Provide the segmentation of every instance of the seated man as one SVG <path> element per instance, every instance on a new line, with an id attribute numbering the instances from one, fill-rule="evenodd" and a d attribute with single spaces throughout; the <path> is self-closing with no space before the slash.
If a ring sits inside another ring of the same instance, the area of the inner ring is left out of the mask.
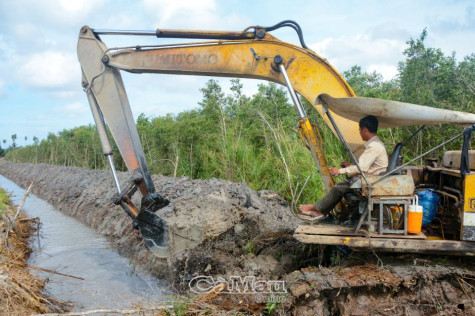
<path id="1" fill-rule="evenodd" d="M 386 170 L 388 165 L 388 156 L 384 145 L 377 136 L 378 122 L 377 118 L 371 115 L 363 118 L 359 122 L 359 130 L 361 138 L 365 141 L 364 148 L 365 148 L 358 161 L 361 169 L 365 175 L 378 175 Z M 345 180 L 335 185 L 321 200 L 314 204 L 302 204 L 299 208 L 303 214 L 315 217 L 322 217 L 329 214 L 334 207 L 341 201 L 345 193 L 351 191 L 349 181 Z M 342 169 L 334 168 L 329 168 L 330 175 L 346 175 L 351 176 L 359 174 L 359 168 L 355 165 L 351 165 L 346 161 L 341 164 Z"/>

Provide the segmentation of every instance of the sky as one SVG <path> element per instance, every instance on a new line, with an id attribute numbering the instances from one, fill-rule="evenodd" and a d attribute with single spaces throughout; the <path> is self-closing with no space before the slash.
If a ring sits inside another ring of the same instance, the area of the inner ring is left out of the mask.
<path id="1" fill-rule="evenodd" d="M 370 0 L 312 1 L 294 0 L 290 1 L 206 0 L 143 0 L 137 1 L 111 0 L 0 0 L 0 146 L 11 145 L 11 135 L 17 134 L 17 145 L 30 144 L 34 136 L 43 139 L 50 133 L 54 133 L 93 122 L 86 96 L 81 87 L 81 73 L 76 54 L 77 39 L 81 26 L 86 25 L 98 29 L 154 30 L 158 28 L 240 31 L 251 25 L 270 26 L 287 19 L 295 20 L 302 27 L 305 41 L 310 48 L 326 59 L 341 73 L 357 64 L 366 72 L 378 71 L 387 80 L 397 76 L 397 64 L 404 59 L 403 52 L 410 38 L 418 38 L 425 27 L 428 31 L 427 46 L 441 49 L 446 55 L 455 52 L 458 61 L 475 52 L 475 3 L 471 0 L 404 0 L 392 1 Z M 211 77 L 121 73 L 135 118 L 141 113 L 153 117 L 197 108 L 202 96 L 200 90 Z M 106 36 L 102 40 L 110 47 L 134 44 L 160 44 L 164 41 L 154 38 L 122 38 Z M 271 33 L 282 40 L 299 45 L 296 33 L 288 29 Z M 243 80 L 245 93 L 249 95 L 256 93 L 259 80 Z M 228 78 L 218 78 L 218 82 L 227 93 L 230 83 Z"/>

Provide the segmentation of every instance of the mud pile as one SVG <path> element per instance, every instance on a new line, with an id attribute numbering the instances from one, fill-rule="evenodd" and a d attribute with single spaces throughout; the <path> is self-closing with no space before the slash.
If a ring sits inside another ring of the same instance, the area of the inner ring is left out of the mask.
<path id="1" fill-rule="evenodd" d="M 222 292 L 209 298 L 206 302 L 221 308 L 236 309 L 249 314 L 259 314 L 313 316 L 317 316 L 396 315 L 402 316 L 443 315 L 475 315 L 474 298 L 475 294 L 474 281 L 475 273 L 468 268 L 461 268 L 457 262 L 446 262 L 443 266 L 425 258 L 422 262 L 408 262 L 409 257 L 402 256 L 398 258 L 383 258 L 388 264 L 383 267 L 368 263 L 353 264 L 348 266 L 322 267 L 309 267 L 300 269 L 284 276 L 283 281 L 288 292 L 282 293 L 245 295 L 227 294 Z M 260 306 L 255 302 L 265 302 L 265 307 Z M 371 257 L 362 258 L 362 260 L 371 261 Z"/>
<path id="2" fill-rule="evenodd" d="M 413 316 L 426 315 L 475 315 L 475 300 L 474 281 L 475 273 L 468 268 L 462 268 L 455 262 L 449 262 L 445 265 L 436 264 L 430 260 L 423 260 L 423 264 L 415 262 L 410 264 L 405 260 L 399 262 L 393 258 L 384 258 L 391 261 L 384 268 L 371 264 L 365 264 L 354 266 L 326 268 L 303 268 L 284 277 L 292 295 L 287 302 L 288 311 L 295 315 L 307 316 L 320 315 L 409 315 Z"/>
<path id="3" fill-rule="evenodd" d="M 132 262 L 155 275 L 179 283 L 199 273 L 209 273 L 236 272 L 271 275 L 278 271 L 283 272 L 282 264 L 271 255 L 242 259 L 241 255 L 254 252 L 257 245 L 250 242 L 259 236 L 277 232 L 281 234 L 291 233 L 297 225 L 296 219 L 292 216 L 287 202 L 271 191 L 254 192 L 244 183 L 234 183 L 220 179 L 194 180 L 184 177 L 174 178 L 154 175 L 153 180 L 158 191 L 170 201 L 170 205 L 156 212 L 168 222 L 170 231 L 171 257 L 167 259 L 155 258 L 145 246 L 138 231 L 132 229 L 131 220 L 120 207 L 112 204 L 111 199 L 116 192 L 110 171 L 92 170 L 74 167 L 65 167 L 42 164 L 18 164 L 0 160 L 0 173 L 23 187 L 28 186 L 30 182 L 34 182 L 32 192 L 44 199 L 66 214 L 72 216 L 106 236 L 116 245 L 120 253 L 131 258 Z M 125 184 L 129 177 L 129 173 L 119 173 L 120 182 Z"/>
<path id="4" fill-rule="evenodd" d="M 200 180 L 152 176 L 158 192 L 170 200 L 170 205 L 158 212 L 170 224 L 172 253 L 169 259 L 155 258 L 144 245 L 139 232 L 132 229 L 130 218 L 117 206 L 111 203 L 112 196 L 116 193 L 110 172 L 69 167 L 12 163 L 0 160 L 0 173 L 25 188 L 34 180 L 33 192 L 66 214 L 73 216 L 109 238 L 121 254 L 130 257 L 133 264 L 159 277 L 169 279 L 180 292 L 187 292 L 189 284 L 198 276 L 212 276 L 215 280 L 229 280 L 236 276 L 251 276 L 258 280 L 277 280 L 285 282 L 285 291 L 274 294 L 210 292 L 198 299 L 198 303 L 216 306 L 220 309 L 251 314 L 265 313 L 300 315 L 475 315 L 475 284 L 474 259 L 467 257 L 447 257 L 366 253 L 357 253 L 335 247 L 301 244 L 291 237 L 298 222 L 290 213 L 288 203 L 273 192 L 267 191 L 254 192 L 243 183 L 233 183 L 220 179 Z M 125 183 L 128 179 L 128 173 L 120 173 L 120 182 Z M 223 283 L 219 281 L 218 290 Z"/>

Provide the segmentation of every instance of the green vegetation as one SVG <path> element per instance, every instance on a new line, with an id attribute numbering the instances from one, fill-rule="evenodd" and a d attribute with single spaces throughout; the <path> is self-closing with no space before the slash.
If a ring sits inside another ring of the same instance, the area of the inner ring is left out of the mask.
<path id="1" fill-rule="evenodd" d="M 244 181 L 252 188 L 257 190 L 268 189 L 276 191 L 290 201 L 297 185 L 302 186 L 307 176 L 311 175 L 300 202 L 310 202 L 320 197 L 324 190 L 310 154 L 301 143 L 296 129 L 297 115 L 283 88 L 271 83 L 259 85 L 258 93 L 247 97 L 242 91 L 242 85 L 238 79 L 231 80 L 232 85 L 229 94 L 223 92 L 218 82 L 212 79 L 201 90 L 204 96 L 197 109 L 153 118 L 141 114 L 136 123 L 151 172 L 171 176 L 184 176 L 201 179 L 216 177 L 230 180 L 235 182 Z M 409 39 L 404 61 L 398 64 L 399 75 L 396 80 L 384 81 L 380 74 L 363 72 L 360 66 L 354 66 L 343 74 L 358 96 L 383 98 L 475 113 L 475 54 L 466 57 L 458 64 L 454 55 L 446 56 L 438 49 L 425 47 L 424 41 L 428 33 L 424 30 L 418 39 Z M 103 156 L 94 126 L 82 126 L 51 135 L 40 141 L 35 137 L 33 145 L 19 148 L 9 148 L 6 159 L 18 162 L 45 163 L 101 169 L 108 168 L 106 160 Z M 414 157 L 451 136 L 461 129 L 451 126 L 429 127 L 408 144 L 403 152 L 407 159 Z M 324 149 L 331 165 L 337 165 L 345 155 L 342 147 L 308 102 L 304 103 L 310 118 L 320 126 Z M 382 129 L 380 135 L 390 148 L 407 137 L 416 129 L 412 128 Z M 117 169 L 122 170 L 126 169 L 116 149 L 114 157 Z M 461 141 L 448 145 L 444 150 L 460 148 Z M 16 134 L 11 137 L 15 145 Z"/>
<path id="2" fill-rule="evenodd" d="M 0 188 L 0 219 L 2 218 L 3 210 L 9 209 L 12 205 L 10 200 L 10 196 L 7 192 Z"/>
<path id="3" fill-rule="evenodd" d="M 178 300 L 177 298 L 177 300 L 173 302 L 173 311 L 175 315 L 179 316 L 183 316 L 187 315 L 188 310 L 191 300 L 187 299 L 183 300 Z"/>

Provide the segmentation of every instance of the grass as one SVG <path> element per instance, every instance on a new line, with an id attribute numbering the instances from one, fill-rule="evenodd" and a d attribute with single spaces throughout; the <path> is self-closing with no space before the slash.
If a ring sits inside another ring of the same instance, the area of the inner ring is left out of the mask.
<path id="1" fill-rule="evenodd" d="M 0 219 L 2 218 L 3 212 L 11 207 L 10 195 L 4 190 L 0 188 Z"/>
<path id="2" fill-rule="evenodd" d="M 208 128 L 203 124 L 199 124 L 196 129 L 180 128 L 182 121 L 176 120 L 165 126 L 156 126 L 155 122 L 150 122 L 140 128 L 145 152 L 151 172 L 171 176 L 187 176 L 193 179 L 221 178 L 234 182 L 244 182 L 254 190 L 270 190 L 278 192 L 280 196 L 290 202 L 294 196 L 295 191 L 300 192 L 303 184 L 309 175 L 311 176 L 297 203 L 312 203 L 322 197 L 325 191 L 311 154 L 302 143 L 294 122 L 290 125 L 288 117 L 272 118 L 268 115 L 255 113 L 242 120 L 228 118 L 227 123 L 218 129 Z M 93 128 L 82 127 L 63 132 L 36 145 L 27 146 L 9 151 L 5 159 L 15 162 L 43 163 L 94 168 L 106 168 L 106 161 L 100 154 L 99 144 Z M 313 118 L 321 129 L 324 150 L 332 167 L 342 159 L 342 147 L 321 119 Z M 166 134 L 177 134 L 173 138 L 159 139 L 153 138 L 158 127 Z M 119 154 L 115 152 L 114 156 L 117 170 L 125 170 Z M 289 117 L 293 115 L 292 109 L 289 109 Z M 186 126 L 192 125 L 193 121 L 189 121 Z M 197 134 L 197 128 L 202 134 Z"/>

